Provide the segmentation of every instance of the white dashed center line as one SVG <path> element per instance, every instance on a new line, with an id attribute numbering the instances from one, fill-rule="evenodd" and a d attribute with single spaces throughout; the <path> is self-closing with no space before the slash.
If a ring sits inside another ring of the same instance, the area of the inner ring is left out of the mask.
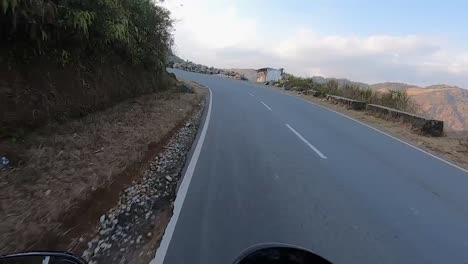
<path id="1" fill-rule="evenodd" d="M 261 102 L 268 110 L 272 111 L 272 109 L 266 104 L 262 101 Z"/>
<path id="2" fill-rule="evenodd" d="M 316 152 L 318 156 L 319 156 L 323 159 L 327 159 L 327 157 L 320 151 L 308 141 L 300 134 L 293 128 L 288 124 L 285 124 L 286 126 L 287 127 L 300 139 L 310 148 L 315 152 Z"/>

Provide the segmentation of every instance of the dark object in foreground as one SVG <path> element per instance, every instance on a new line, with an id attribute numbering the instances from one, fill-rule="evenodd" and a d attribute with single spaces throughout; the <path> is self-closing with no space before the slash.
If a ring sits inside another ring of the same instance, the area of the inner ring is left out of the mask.
<path id="1" fill-rule="evenodd" d="M 281 244 L 260 244 L 244 251 L 234 262 L 234 264 L 332 264 L 332 263 L 321 257 L 307 250 L 298 247 Z M 28 252 L 4 256 L 0 257 L 0 264 L 82 264 L 87 264 L 87 262 L 81 258 L 72 254 L 65 252 Z"/>
<path id="2" fill-rule="evenodd" d="M 331 102 L 336 104 L 340 103 L 348 106 L 354 110 L 363 110 L 366 108 L 366 104 L 364 101 L 360 101 L 343 97 L 331 95 L 326 95 L 326 99 Z"/>
<path id="3" fill-rule="evenodd" d="M 87 262 L 81 258 L 72 254 L 65 252 L 28 252 L 26 253 L 21 253 L 4 256 L 0 256 L 0 264 L 45 264 L 43 263 L 50 264 L 87 264 Z"/>
<path id="4" fill-rule="evenodd" d="M 250 248 L 244 251 L 234 262 L 234 264 L 332 264 L 329 261 L 307 250 L 293 246 L 286 245 L 282 244 L 262 244 Z"/>
<path id="5" fill-rule="evenodd" d="M 367 104 L 367 111 L 377 114 L 384 115 L 388 116 L 394 119 L 397 119 L 412 125 L 412 127 L 422 132 L 423 134 L 430 135 L 435 137 L 439 137 L 443 135 L 444 122 L 442 121 L 429 119 L 409 113 L 383 106 L 371 104 Z"/>

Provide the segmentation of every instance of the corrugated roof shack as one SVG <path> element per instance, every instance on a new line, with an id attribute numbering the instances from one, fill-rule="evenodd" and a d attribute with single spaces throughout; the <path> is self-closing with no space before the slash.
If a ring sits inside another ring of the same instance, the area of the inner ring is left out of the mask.
<path id="1" fill-rule="evenodd" d="M 265 82 L 274 81 L 272 82 L 280 81 L 282 78 L 283 73 L 283 69 L 263 68 L 257 70 L 257 82 Z"/>

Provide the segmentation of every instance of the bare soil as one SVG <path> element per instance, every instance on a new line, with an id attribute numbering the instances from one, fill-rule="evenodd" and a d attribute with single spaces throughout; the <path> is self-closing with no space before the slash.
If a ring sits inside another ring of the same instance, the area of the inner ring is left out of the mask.
<path id="1" fill-rule="evenodd" d="M 370 125 L 416 146 L 440 157 L 450 161 L 468 170 L 468 139 L 452 136 L 451 134 L 441 137 L 432 137 L 422 135 L 416 131 L 412 130 L 409 124 L 404 123 L 382 117 L 378 117 L 364 111 L 355 111 L 342 106 L 333 104 L 319 98 L 314 97 L 310 95 L 305 95 L 292 91 L 285 91 L 276 87 L 273 89 L 279 89 L 283 92 L 295 96 L 300 97 L 306 100 L 344 114 L 362 122 Z"/>
<path id="2" fill-rule="evenodd" d="M 91 114 L 81 119 L 71 121 L 61 124 L 53 123 L 28 135 L 19 142 L 4 141 L 0 142 L 0 156 L 7 156 L 12 162 L 13 167 L 6 171 L 0 171 L 0 240 L 0 254 L 26 250 L 68 250 L 68 239 L 95 226 L 101 214 L 113 206 L 119 200 L 119 192 L 140 176 L 142 168 L 146 168 L 148 162 L 158 153 L 172 134 L 185 124 L 185 120 L 200 106 L 205 95 L 199 92 L 191 94 L 181 94 L 173 90 L 166 92 L 142 96 L 119 104 L 102 112 Z"/>

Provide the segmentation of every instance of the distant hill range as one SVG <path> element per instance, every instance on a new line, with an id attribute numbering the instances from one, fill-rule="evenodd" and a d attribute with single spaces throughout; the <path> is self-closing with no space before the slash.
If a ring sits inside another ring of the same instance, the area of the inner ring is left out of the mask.
<path id="1" fill-rule="evenodd" d="M 315 81 L 315 82 L 323 84 L 331 80 L 333 80 L 337 81 L 340 86 L 352 84 L 350 85 L 356 85 L 360 87 L 361 88 L 368 88 L 370 87 L 368 84 L 360 82 L 356 82 L 348 80 L 349 79 L 339 78 L 327 78 L 320 76 L 315 76 L 311 78 Z"/>
<path id="2" fill-rule="evenodd" d="M 370 85 L 369 87 L 373 89 L 385 89 L 392 90 L 396 91 L 409 89 L 414 88 L 420 88 L 420 87 L 403 83 L 393 82 L 388 82 L 384 83 L 379 83 Z"/>
<path id="3" fill-rule="evenodd" d="M 402 83 L 389 83 L 370 84 L 370 88 L 380 91 L 393 90 L 405 90 L 410 97 L 418 104 L 421 113 L 432 118 L 445 121 L 445 131 L 454 131 L 459 132 L 458 134 L 465 132 L 465 135 L 468 135 L 468 91 L 459 87 L 444 85 L 435 85 L 424 87 L 419 87 L 414 85 L 410 85 Z"/>

